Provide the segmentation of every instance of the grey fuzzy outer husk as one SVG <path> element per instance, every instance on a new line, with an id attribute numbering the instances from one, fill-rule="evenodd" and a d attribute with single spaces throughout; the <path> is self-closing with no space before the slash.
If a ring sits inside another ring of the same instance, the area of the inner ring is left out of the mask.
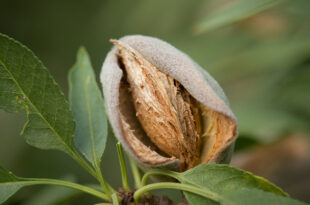
<path id="1" fill-rule="evenodd" d="M 229 103 L 222 89 L 216 81 L 202 68 L 187 55 L 165 42 L 156 38 L 139 35 L 132 35 L 121 38 L 119 41 L 128 45 L 140 53 L 150 62 L 161 71 L 167 74 L 181 83 L 192 96 L 201 103 L 211 109 L 223 114 L 228 117 L 237 124 L 236 118 L 230 108 Z M 164 164 L 154 165 L 144 163 L 139 160 L 132 149 L 127 144 L 121 128 L 119 108 L 119 92 L 120 82 L 123 75 L 123 71 L 119 66 L 117 60 L 118 49 L 114 46 L 107 55 L 102 67 L 100 78 L 102 84 L 106 109 L 109 120 L 115 135 L 122 144 L 125 150 L 138 164 L 144 171 L 153 168 L 162 168 L 172 170 L 178 170 L 181 162 L 177 159 L 170 161 Z M 222 147 L 222 148 L 211 160 L 211 162 L 222 163 L 229 163 L 235 140 L 231 140 L 231 142 Z"/>

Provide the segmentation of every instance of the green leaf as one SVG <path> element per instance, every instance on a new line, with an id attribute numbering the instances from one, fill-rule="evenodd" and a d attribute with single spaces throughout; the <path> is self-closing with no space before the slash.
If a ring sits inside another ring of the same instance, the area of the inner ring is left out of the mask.
<path id="1" fill-rule="evenodd" d="M 53 179 L 47 179 L 25 178 L 21 178 L 14 175 L 13 173 L 9 172 L 0 166 L 0 204 L 7 200 L 7 199 L 23 187 L 27 186 L 36 185 L 53 185 L 65 187 L 74 189 L 93 195 L 97 197 L 105 200 L 109 200 L 109 197 L 103 193 L 92 188 L 66 181 L 59 180 Z"/>
<path id="2" fill-rule="evenodd" d="M 239 21 L 252 16 L 258 13 L 270 8 L 277 4 L 278 0 L 236 0 L 238 1 L 233 1 L 225 4 L 219 8 L 211 11 L 209 15 L 196 24 L 194 28 L 197 33 L 204 33 Z"/>
<path id="3" fill-rule="evenodd" d="M 253 174 L 226 165 L 208 164 L 202 164 L 179 175 L 178 179 L 181 183 L 194 185 L 203 189 L 206 189 L 214 193 L 220 197 L 225 199 L 227 193 L 229 193 L 233 196 L 235 191 L 242 189 L 250 189 L 261 190 L 266 192 L 270 192 L 277 195 L 289 196 L 279 188 L 261 177 L 255 176 Z M 217 204 L 217 203 L 202 197 L 186 192 L 185 193 L 186 198 L 193 204 Z M 234 202 L 229 199 L 228 201 Z"/>
<path id="4" fill-rule="evenodd" d="M 232 189 L 245 188 L 255 188 L 263 190 L 268 192 L 272 192 L 279 195 L 288 196 L 283 190 L 261 177 L 256 176 L 250 173 L 227 165 L 213 164 L 202 164 L 198 166 L 185 172 L 180 175 L 180 179 L 182 183 L 187 183 L 194 184 L 198 186 L 202 186 L 219 193 L 223 193 L 228 191 Z"/>
<path id="5" fill-rule="evenodd" d="M 84 48 L 80 48 L 77 55 L 77 61 L 70 71 L 69 74 L 69 84 L 70 102 L 72 107 L 74 118 L 76 122 L 75 137 L 74 142 L 79 151 L 95 166 L 99 166 L 102 155 L 104 151 L 107 139 L 107 122 L 104 105 L 101 92 L 97 84 L 88 54 Z"/>
<path id="6" fill-rule="evenodd" d="M 229 165 L 209 164 L 202 164 L 185 172 L 181 173 L 158 169 L 150 170 L 143 175 L 142 183 L 143 187 L 139 189 L 135 192 L 134 197 L 137 200 L 144 193 L 156 189 L 168 189 L 166 188 L 183 190 L 185 195 L 190 204 L 201 205 L 246 205 L 250 204 L 267 205 L 271 204 L 280 205 L 282 204 L 287 205 L 305 205 L 305 203 L 289 198 L 288 195 L 279 188 L 262 177 L 255 176 L 248 172 L 235 168 L 227 166 Z M 181 182 L 181 184 L 165 182 L 145 185 L 147 180 L 151 175 L 160 175 L 169 176 Z"/>
<path id="7" fill-rule="evenodd" d="M 74 156 L 73 139 L 74 123 L 72 113 L 66 100 L 58 85 L 38 58 L 27 48 L 16 41 L 0 33 L 0 108 L 10 112 L 17 112 L 22 110 L 26 110 L 28 115 L 28 120 L 22 132 L 23 136 L 30 145 L 43 149 L 57 149 L 68 153 Z"/>
<path id="8" fill-rule="evenodd" d="M 280 196 L 269 192 L 265 192 L 261 190 L 255 189 L 250 189 L 242 188 L 232 191 L 228 192 L 224 194 L 225 199 L 230 202 L 227 204 L 236 205 L 250 205 L 248 204 L 255 205 L 307 205 L 307 204 L 288 197 Z"/>
<path id="9" fill-rule="evenodd" d="M 291 198 L 278 195 L 269 192 L 265 192 L 261 190 L 253 188 L 254 189 L 241 188 L 233 190 L 228 192 L 224 193 L 217 197 L 220 199 L 216 202 L 203 197 L 189 192 L 184 192 L 187 199 L 191 204 L 200 205 L 250 205 L 248 204 L 255 205 L 307 205 L 307 204 Z"/>

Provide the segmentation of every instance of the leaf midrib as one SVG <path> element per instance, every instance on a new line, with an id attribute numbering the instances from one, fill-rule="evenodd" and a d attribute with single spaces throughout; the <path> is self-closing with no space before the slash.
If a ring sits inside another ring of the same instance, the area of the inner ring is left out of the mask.
<path id="1" fill-rule="evenodd" d="M 52 126 L 39 111 L 39 109 L 33 104 L 31 100 L 28 96 L 24 91 L 20 85 L 16 80 L 15 77 L 10 71 L 7 67 L 5 63 L 0 59 L 0 63 L 2 64 L 4 68 L 9 74 L 16 85 L 22 92 L 25 96 L 26 98 L 27 96 L 28 101 L 32 107 L 36 110 L 38 115 L 46 122 L 51 130 L 57 135 L 60 140 L 60 141 L 65 147 L 69 147 L 69 149 L 73 154 L 73 151 L 62 138 L 60 135 Z M 6 56 L 10 47 L 10 43 L 12 42 L 9 42 L 7 51 L 6 52 Z M 25 52 L 22 53 L 24 53 L 22 58 L 22 63 L 23 61 L 25 55 Z M 28 125 L 29 119 L 28 117 L 28 121 L 25 127 Z M 29 110 L 27 110 L 28 115 L 29 114 Z M 20 64 L 22 65 L 24 63 Z"/>
<path id="2" fill-rule="evenodd" d="M 97 155 L 95 151 L 94 136 L 92 124 L 92 118 L 91 109 L 89 103 L 88 87 L 87 84 L 87 78 L 85 78 L 84 79 L 84 90 L 86 99 L 87 111 L 89 121 L 90 133 L 91 140 L 92 152 L 94 160 L 94 164 L 98 169 L 98 160 Z M 86 70 L 82 68 L 84 76 L 86 76 L 87 77 L 86 72 Z"/>

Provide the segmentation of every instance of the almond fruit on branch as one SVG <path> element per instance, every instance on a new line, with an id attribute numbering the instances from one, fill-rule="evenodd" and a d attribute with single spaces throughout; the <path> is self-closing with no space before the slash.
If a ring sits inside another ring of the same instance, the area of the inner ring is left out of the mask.
<path id="1" fill-rule="evenodd" d="M 126 151 L 138 164 L 142 169 L 161 168 L 177 171 L 184 171 L 202 163 L 214 162 L 219 163 L 229 163 L 237 133 L 237 121 L 229 106 L 226 96 L 216 81 L 202 68 L 186 55 L 169 44 L 155 38 L 137 35 L 123 37 L 119 40 L 110 40 L 115 45 L 108 54 L 102 67 L 101 78 L 108 117 L 115 135 L 122 144 Z"/>

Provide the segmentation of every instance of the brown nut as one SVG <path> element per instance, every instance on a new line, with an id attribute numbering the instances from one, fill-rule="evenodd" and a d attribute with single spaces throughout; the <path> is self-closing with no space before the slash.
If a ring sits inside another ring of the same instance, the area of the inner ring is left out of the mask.
<path id="1" fill-rule="evenodd" d="M 216 163 L 229 162 L 237 132 L 237 121 L 229 106 L 226 96 L 216 81 L 204 70 L 190 58 L 183 53 L 167 43 L 155 38 L 137 35 L 123 37 L 119 40 L 111 40 L 115 45 L 108 54 L 104 62 L 101 73 L 101 78 L 108 117 L 115 135 L 122 144 L 126 151 L 144 170 L 152 168 L 163 168 L 178 171 L 183 171 L 191 168 L 201 163 L 216 162 Z"/>

